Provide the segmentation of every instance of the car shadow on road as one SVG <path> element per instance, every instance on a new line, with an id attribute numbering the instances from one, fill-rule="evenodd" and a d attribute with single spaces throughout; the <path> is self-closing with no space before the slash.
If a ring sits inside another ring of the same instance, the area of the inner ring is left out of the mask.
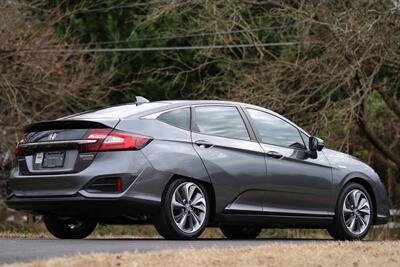
<path id="1" fill-rule="evenodd" d="M 86 238 L 85 240 L 89 241 L 93 240 L 98 241 L 143 241 L 166 242 L 172 241 L 187 242 L 210 242 L 208 241 L 217 242 L 241 242 L 245 241 L 258 242 L 308 242 L 316 241 L 317 242 L 324 241 L 329 241 L 333 242 L 337 240 L 331 239 L 323 239 L 301 238 L 268 238 L 246 239 L 237 239 L 215 238 L 202 238 L 191 240 L 167 240 L 163 238 L 156 238 L 158 237 L 152 238 L 99 238 Z"/>

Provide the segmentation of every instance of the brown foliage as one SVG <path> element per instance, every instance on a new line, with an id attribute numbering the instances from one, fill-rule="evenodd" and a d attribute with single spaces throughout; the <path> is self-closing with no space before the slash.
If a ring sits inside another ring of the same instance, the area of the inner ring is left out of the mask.
<path id="1" fill-rule="evenodd" d="M 313 134 L 319 134 L 329 138 L 328 146 L 350 153 L 358 152 L 362 159 L 380 169 L 382 177 L 388 184 L 396 182 L 400 175 L 400 48 L 400 8 L 395 6 L 392 1 L 365 1 L 294 1 L 289 3 L 285 1 L 268 1 L 273 7 L 269 12 L 270 18 L 278 22 L 290 21 L 296 26 L 294 30 L 282 30 L 281 35 L 283 40 L 289 37 L 301 44 L 297 46 L 290 46 L 280 49 L 279 55 L 272 53 L 270 48 L 258 48 L 258 60 L 240 59 L 239 68 L 232 67 L 225 75 L 233 77 L 230 82 L 220 84 L 228 98 L 264 106 L 286 115 L 309 130 Z M 216 50 L 211 56 L 221 60 L 225 55 Z M 252 36 L 254 42 L 262 43 L 256 36 Z M 359 153 L 368 150 L 368 155 Z M 245 20 L 239 17 L 238 21 Z"/>
<path id="2" fill-rule="evenodd" d="M 58 22 L 58 15 L 50 14 L 40 20 L 30 17 L 28 12 L 23 6 L 8 4 L 4 0 L 0 5 L 0 41 L 1 39 L 0 50 L 14 50 L 19 53 L 0 53 L 0 168 L 1 176 L 6 176 L 6 172 L 12 164 L 11 160 L 14 146 L 21 134 L 22 127 L 35 121 L 52 119 L 85 110 L 95 106 L 100 106 L 105 104 L 107 98 L 112 90 L 106 87 L 112 77 L 112 72 L 104 72 L 99 75 L 96 71 L 96 62 L 92 55 L 80 55 L 52 53 L 25 53 L 23 49 L 28 48 L 33 50 L 45 47 L 50 43 L 61 49 L 69 45 L 59 40 L 52 27 Z"/>
<path id="3" fill-rule="evenodd" d="M 195 53 L 195 59 L 204 58 L 204 62 L 196 66 L 189 66 L 178 73 L 174 72 L 167 77 L 176 80 L 190 73 L 199 73 L 210 64 L 221 64 L 220 73 L 213 76 L 205 76 L 201 81 L 199 89 L 188 97 L 195 98 L 215 98 L 215 90 L 222 92 L 218 97 L 257 104 L 284 114 L 313 133 L 328 138 L 328 146 L 350 153 L 355 153 L 376 167 L 393 192 L 400 173 L 400 11 L 390 0 L 378 1 L 363 0 L 357 1 L 245 1 L 195 1 L 184 6 L 184 11 L 192 8 L 198 10 L 199 16 L 192 17 L 193 25 L 199 25 L 195 32 L 208 32 L 239 28 L 250 29 L 249 21 L 255 21 L 263 17 L 278 24 L 290 24 L 296 26 L 276 31 L 275 39 L 295 41 L 300 45 L 275 48 L 261 47 L 251 50 L 241 49 L 201 50 Z M 60 21 L 56 8 L 39 21 L 25 16 L 25 10 L 17 5 L 2 4 L 0 22 L 0 49 L 15 49 L 21 53 L 0 54 L 0 133 L 1 142 L 10 149 L 17 140 L 21 126 L 34 121 L 53 118 L 104 104 L 110 93 L 109 85 L 113 75 L 112 71 L 98 73 L 95 68 L 96 62 L 92 54 L 81 55 L 54 53 L 22 53 L 24 48 L 34 49 L 56 44 L 56 48 L 68 48 L 69 44 L 62 41 L 55 35 L 53 26 Z M 210 41 L 214 44 L 251 43 L 263 43 L 262 35 L 251 30 L 238 35 L 217 35 Z M 177 0 L 172 4 L 156 9 L 146 18 L 150 21 L 175 11 Z M 169 73 L 166 69 L 158 68 L 152 72 L 155 78 Z M 163 55 L 181 63 L 180 52 Z M 138 82 L 133 78 L 132 84 Z"/>

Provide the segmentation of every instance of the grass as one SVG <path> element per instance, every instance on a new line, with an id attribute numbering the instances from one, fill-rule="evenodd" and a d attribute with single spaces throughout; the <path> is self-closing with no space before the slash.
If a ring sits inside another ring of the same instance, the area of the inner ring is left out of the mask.
<path id="1" fill-rule="evenodd" d="M 98 225 L 96 229 L 89 238 L 160 238 L 155 228 L 151 225 Z M 7 238 L 54 238 L 47 231 L 43 223 L 34 223 L 30 224 L 24 223 L 0 223 L 0 237 Z M 264 229 L 259 236 L 261 238 L 290 238 L 325 239 L 330 239 L 330 237 L 326 230 L 302 229 Z M 389 229 L 385 227 L 374 227 L 370 232 L 366 239 L 369 240 L 400 240 L 400 229 Z M 201 238 L 225 238 L 218 228 L 209 228 L 202 234 Z"/>
<path id="2" fill-rule="evenodd" d="M 176 267 L 205 266 L 306 266 L 383 266 L 387 267 L 396 266 L 400 266 L 400 242 L 396 241 L 387 241 L 385 242 L 337 242 L 302 244 L 283 244 L 275 243 L 254 247 L 219 249 L 214 248 L 200 249 L 188 249 L 170 250 L 141 253 L 133 253 L 127 252 L 114 254 L 106 253 L 94 253 L 86 255 L 78 255 L 70 257 L 61 257 L 25 263 L 18 263 L 2 266 L 5 267 L 47 267 L 52 266 L 63 267 L 70 266 L 74 267 L 87 266 L 105 267 L 112 266 L 161 266 L 165 267 L 172 266 Z"/>

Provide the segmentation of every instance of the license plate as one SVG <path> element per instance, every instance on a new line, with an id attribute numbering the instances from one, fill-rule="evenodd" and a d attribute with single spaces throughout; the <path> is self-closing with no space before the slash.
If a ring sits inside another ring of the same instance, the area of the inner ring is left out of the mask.
<path id="1" fill-rule="evenodd" d="M 65 156 L 65 152 L 45 152 L 43 157 L 42 168 L 58 168 L 63 167 L 64 163 Z"/>

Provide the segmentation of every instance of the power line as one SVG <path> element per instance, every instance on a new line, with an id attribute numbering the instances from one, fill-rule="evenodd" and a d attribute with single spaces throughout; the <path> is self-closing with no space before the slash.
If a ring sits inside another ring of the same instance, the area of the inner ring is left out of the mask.
<path id="1" fill-rule="evenodd" d="M 126 48 L 110 48 L 76 49 L 37 49 L 5 50 L 0 51 L 0 53 L 38 53 L 61 53 L 68 54 L 87 53 L 100 52 L 98 53 L 117 52 L 143 52 L 166 51 L 194 50 L 207 49 L 219 49 L 240 48 L 263 47 L 286 46 L 297 45 L 301 42 L 277 42 L 275 43 L 269 43 L 239 44 L 217 45 L 208 45 L 186 46 L 164 47 L 148 47 Z"/>
<path id="2" fill-rule="evenodd" d="M 142 7 L 150 6 L 156 4 L 169 3 L 172 1 L 164 0 L 153 0 L 155 1 L 129 4 L 121 4 L 107 7 L 99 8 L 85 9 L 81 9 L 73 10 L 64 14 L 64 16 L 70 16 L 76 14 L 98 13 L 105 13 L 114 10 L 127 8 Z M 17 3 L 13 2 L 12 4 L 22 6 L 26 8 L 35 9 L 45 12 L 50 13 L 51 11 L 52 10 L 47 10 L 36 7 L 35 6 L 22 3 Z M 177 7 L 178 6 L 190 3 L 190 1 L 189 1 L 181 3 L 177 3 Z"/>
<path id="3" fill-rule="evenodd" d="M 292 28 L 298 25 L 281 25 L 283 26 L 278 26 L 264 27 L 248 29 L 233 30 L 227 31 L 212 32 L 198 33 L 184 35 L 174 35 L 158 37 L 150 37 L 131 40 L 125 40 L 117 41 L 116 43 L 136 42 L 143 41 L 161 40 L 172 39 L 183 38 L 202 37 L 215 36 L 219 35 L 236 34 L 240 33 L 257 32 L 261 31 L 278 29 L 291 28 Z"/>
<path id="4" fill-rule="evenodd" d="M 188 34 L 175 35 L 161 36 L 156 36 L 134 39 L 130 40 L 128 39 L 124 40 L 108 41 L 93 42 L 77 43 L 76 45 L 84 46 L 91 45 L 106 45 L 111 44 L 132 43 L 144 41 L 152 41 L 163 40 L 183 38 L 204 37 L 232 34 L 256 32 L 279 29 L 293 28 L 298 26 L 298 23 L 293 25 L 285 25 L 265 27 L 246 29 L 233 30 L 214 32 L 208 32 Z"/>
<path id="5" fill-rule="evenodd" d="M 138 3 L 123 5 L 118 5 L 107 7 L 102 8 L 86 9 L 76 10 L 69 13 L 67 15 L 79 14 L 92 13 L 103 13 L 108 12 L 112 10 L 127 8 L 141 7 L 145 6 L 149 6 L 154 4 L 165 3 L 169 3 L 170 1 L 163 0 L 159 0 L 157 1 L 153 1 L 145 3 L 146 2 Z"/>

